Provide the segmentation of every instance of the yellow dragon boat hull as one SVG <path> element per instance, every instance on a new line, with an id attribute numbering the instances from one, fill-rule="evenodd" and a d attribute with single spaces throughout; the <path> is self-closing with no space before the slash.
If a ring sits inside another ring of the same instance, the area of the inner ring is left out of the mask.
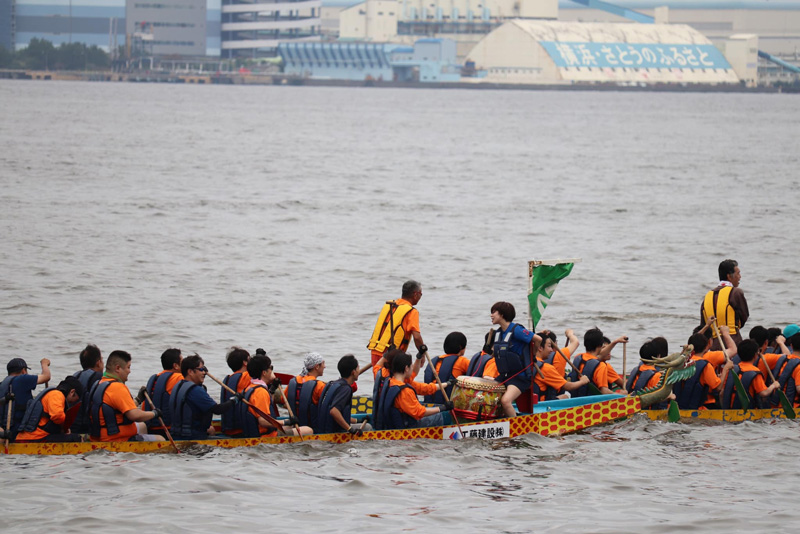
<path id="1" fill-rule="evenodd" d="M 513 438 L 532 433 L 543 435 L 560 435 L 578 431 L 594 426 L 628 417 L 642 410 L 639 397 L 621 397 L 542 413 L 526 414 L 511 418 L 504 418 L 481 422 L 462 424 L 463 437 L 489 439 Z M 176 442 L 180 450 L 195 445 L 218 448 L 231 448 L 321 441 L 333 443 L 345 443 L 353 441 L 430 439 L 435 440 L 461 439 L 459 426 L 449 426 L 366 432 L 361 436 L 353 436 L 348 433 L 321 434 L 299 437 L 227 438 Z M 37 455 L 75 455 L 99 451 L 143 453 L 175 451 L 169 442 L 86 442 L 82 443 L 11 443 L 8 448 L 8 454 Z"/>
<path id="2" fill-rule="evenodd" d="M 756 409 L 748 410 L 720 409 L 698 410 L 680 410 L 681 420 L 698 420 L 711 421 L 734 422 L 752 421 L 766 419 L 788 419 L 782 409 L 777 408 L 775 409 Z M 642 410 L 651 420 L 662 421 L 668 421 L 668 410 Z"/>

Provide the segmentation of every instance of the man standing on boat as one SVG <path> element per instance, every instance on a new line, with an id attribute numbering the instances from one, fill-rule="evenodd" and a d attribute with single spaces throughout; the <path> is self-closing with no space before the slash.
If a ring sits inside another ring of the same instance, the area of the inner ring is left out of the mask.
<path id="1" fill-rule="evenodd" d="M 738 287 L 741 280 L 741 274 L 737 261 L 730 259 L 726 259 L 719 264 L 718 271 L 720 281 L 718 286 L 706 294 L 701 307 L 701 326 L 705 325 L 709 317 L 715 316 L 718 327 L 728 326 L 731 337 L 737 346 L 742 340 L 740 330 L 745 324 L 749 316 L 749 310 L 743 290 Z M 722 346 L 715 335 L 713 341 L 712 350 L 722 350 Z"/>
<path id="2" fill-rule="evenodd" d="M 371 358 L 373 367 L 387 349 L 398 348 L 405 352 L 412 337 L 418 350 L 423 353 L 424 343 L 420 333 L 419 318 L 419 311 L 414 307 L 422 297 L 422 288 L 420 283 L 413 280 L 403 283 L 401 299 L 386 302 L 381 311 L 370 339 L 367 346 L 371 351 Z"/>

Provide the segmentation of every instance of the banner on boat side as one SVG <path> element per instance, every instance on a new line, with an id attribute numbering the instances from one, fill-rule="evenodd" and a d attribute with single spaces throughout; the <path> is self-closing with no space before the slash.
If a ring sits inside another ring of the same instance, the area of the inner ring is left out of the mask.
<path id="1" fill-rule="evenodd" d="M 581 259 L 572 259 L 568 260 L 542 260 L 529 262 L 528 285 L 528 294 L 529 310 L 531 321 L 531 329 L 534 330 L 539 322 L 554 292 L 559 281 L 565 278 L 570 274 L 573 267 Z"/>
<path id="2" fill-rule="evenodd" d="M 609 42 L 562 42 L 540 41 L 546 52 L 559 68 L 604 68 L 665 69 L 732 69 L 724 56 L 714 45 L 708 44 L 619 43 Z"/>
<path id="3" fill-rule="evenodd" d="M 510 425 L 508 420 L 505 421 L 494 423 L 486 423 L 466 426 L 462 427 L 465 434 L 462 436 L 457 426 L 445 427 L 443 429 L 442 439 L 458 439 L 469 438 L 492 439 L 498 439 L 510 437 Z"/>

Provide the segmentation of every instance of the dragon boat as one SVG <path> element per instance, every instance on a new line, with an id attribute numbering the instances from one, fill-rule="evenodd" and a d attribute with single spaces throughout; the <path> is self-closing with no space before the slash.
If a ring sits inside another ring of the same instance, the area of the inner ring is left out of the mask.
<path id="1" fill-rule="evenodd" d="M 457 423 L 441 426 L 365 432 L 359 436 L 343 433 L 251 438 L 236 438 L 224 437 L 193 441 L 179 441 L 175 443 L 179 450 L 198 448 L 232 448 L 312 442 L 347 443 L 353 441 L 372 441 L 379 440 L 396 441 L 420 439 L 443 440 L 468 439 L 499 439 L 514 438 L 530 434 L 546 436 L 567 434 L 629 417 L 666 399 L 672 389 L 672 384 L 694 374 L 693 365 L 685 367 L 686 350 L 654 362 L 664 370 L 658 386 L 630 395 L 599 395 L 539 402 L 530 406 L 514 417 L 487 417 L 481 421 L 481 415 L 467 410 L 455 410 Z M 85 442 L 63 443 L 10 443 L 5 450 L 7 454 L 36 455 L 68 455 L 83 454 L 99 451 L 142 453 L 161 452 L 177 452 L 169 441 L 159 442 Z M 353 397 L 353 413 L 356 418 L 362 418 L 372 411 L 372 398 L 364 396 Z"/>
<path id="2" fill-rule="evenodd" d="M 422 439 L 443 440 L 471 438 L 488 439 L 513 438 L 529 434 L 550 435 L 560 435 L 577 431 L 628 417 L 642 410 L 642 401 L 640 397 L 615 395 L 604 395 L 592 397 L 541 402 L 533 406 L 533 413 L 521 414 L 512 418 L 503 418 L 446 426 L 365 432 L 360 436 L 354 436 L 348 433 L 318 434 L 303 437 L 289 436 L 253 438 L 223 438 L 198 441 L 179 441 L 175 443 L 180 450 L 205 447 L 218 448 L 251 447 L 261 445 L 296 444 L 303 442 L 326 442 L 339 444 L 354 441 L 386 440 L 391 441 Z M 94 442 L 72 443 L 10 443 L 7 454 L 38 455 L 73 455 L 101 451 L 142 453 L 161 452 L 175 452 L 169 441 L 163 442 Z M 364 412 L 371 404 L 371 398 L 356 396 L 354 408 L 356 412 Z"/>

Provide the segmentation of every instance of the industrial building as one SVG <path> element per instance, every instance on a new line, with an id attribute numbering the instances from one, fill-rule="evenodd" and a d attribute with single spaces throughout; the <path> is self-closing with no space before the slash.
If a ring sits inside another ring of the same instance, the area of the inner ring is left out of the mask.
<path id="1" fill-rule="evenodd" d="M 143 55 L 174 56 L 219 56 L 221 44 L 220 35 L 220 0 L 128 0 L 126 4 L 125 17 L 125 33 Z"/>
<path id="2" fill-rule="evenodd" d="M 507 22 L 484 37 L 468 55 L 467 61 L 485 75 L 485 81 L 496 83 L 537 84 L 611 83 L 624 84 L 681 83 L 701 83 L 705 84 L 738 83 L 739 78 L 725 56 L 699 32 L 685 25 L 618 23 L 585 23 L 526 20 L 519 19 Z"/>
<path id="3" fill-rule="evenodd" d="M 279 42 L 288 41 L 317 41 L 321 40 L 320 19 L 321 0 L 224 0 L 222 7 L 222 45 L 223 57 L 255 57 L 276 56 Z"/>
<path id="4" fill-rule="evenodd" d="M 411 46 L 399 44 L 342 42 L 328 43 L 306 43 L 302 42 L 280 43 L 279 53 L 284 65 L 284 74 L 309 79 L 325 79 L 359 81 L 387 81 L 431 83 L 436 82 L 455 82 L 460 80 L 460 65 L 456 64 L 455 42 L 444 39 L 420 39 Z"/>

